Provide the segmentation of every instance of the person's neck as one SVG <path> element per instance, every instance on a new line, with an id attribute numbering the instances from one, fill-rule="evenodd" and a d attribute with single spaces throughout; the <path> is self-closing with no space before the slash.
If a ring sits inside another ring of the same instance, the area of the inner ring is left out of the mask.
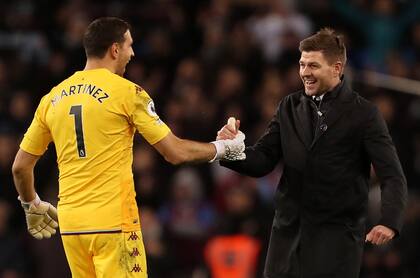
<path id="1" fill-rule="evenodd" d="M 317 96 L 322 96 L 329 92 L 333 91 L 340 83 L 342 81 L 339 79 L 335 81 L 334 81 L 330 87 L 328 87 L 330 88 L 324 91 L 319 93 L 320 94 L 314 95 Z"/>
<path id="2" fill-rule="evenodd" d="M 339 79 L 337 79 L 333 82 L 331 88 L 327 91 L 332 91 L 333 90 L 340 84 L 341 80 L 342 79 L 337 78 Z"/>
<path id="3" fill-rule="evenodd" d="M 108 69 L 110 72 L 115 73 L 116 73 L 115 67 L 112 66 L 112 63 L 111 63 L 105 59 L 88 59 L 85 66 L 84 70 L 91 70 L 103 68 Z"/>

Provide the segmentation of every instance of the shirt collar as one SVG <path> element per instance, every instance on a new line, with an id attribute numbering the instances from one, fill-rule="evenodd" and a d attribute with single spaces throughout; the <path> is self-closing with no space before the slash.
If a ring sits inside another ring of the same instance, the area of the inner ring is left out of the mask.
<path id="1" fill-rule="evenodd" d="M 339 83 L 331 90 L 319 96 L 322 100 L 325 96 L 325 100 L 326 99 L 336 98 L 344 86 L 345 82 L 344 75 L 340 77 L 340 83 Z M 305 93 L 304 89 L 302 92 L 302 96 L 307 99 L 312 99 L 312 100 L 317 96 L 309 96 Z"/>

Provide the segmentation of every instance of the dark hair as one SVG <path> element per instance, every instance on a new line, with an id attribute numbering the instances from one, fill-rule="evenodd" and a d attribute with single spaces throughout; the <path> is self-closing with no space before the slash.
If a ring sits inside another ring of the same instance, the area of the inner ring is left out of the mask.
<path id="1" fill-rule="evenodd" d="M 124 34 L 132 28 L 127 22 L 121 19 L 114 17 L 103 17 L 95 20 L 89 25 L 84 35 L 83 42 L 87 59 L 88 58 L 93 57 L 102 58 L 105 56 L 106 52 L 110 46 L 114 43 L 121 43 L 125 41 Z"/>
<path id="2" fill-rule="evenodd" d="M 299 48 L 300 52 L 305 51 L 305 52 L 314 51 L 321 51 L 329 64 L 333 64 L 338 60 L 342 62 L 343 66 L 345 65 L 347 59 L 346 54 L 346 49 L 342 35 L 336 33 L 333 29 L 329 28 L 323 28 L 315 34 L 301 41 Z"/>

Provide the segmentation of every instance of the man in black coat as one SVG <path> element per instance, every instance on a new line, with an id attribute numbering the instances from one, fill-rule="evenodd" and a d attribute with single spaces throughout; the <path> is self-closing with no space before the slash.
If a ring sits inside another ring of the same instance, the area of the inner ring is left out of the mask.
<path id="1" fill-rule="evenodd" d="M 401 232 L 403 213 L 407 198 L 407 184 L 395 148 L 384 121 L 376 107 L 353 91 L 343 77 L 343 71 L 346 61 L 346 50 L 342 38 L 332 30 L 326 28 L 300 42 L 300 75 L 305 89 L 289 95 L 282 100 L 266 131 L 255 145 L 246 148 L 246 160 L 234 162 L 221 162 L 222 165 L 245 175 L 260 177 L 272 171 L 281 159 L 285 165 L 275 196 L 275 213 L 264 273 L 266 278 L 355 278 L 359 276 L 363 249 L 365 241 L 378 245 L 385 244 Z M 366 226 L 368 198 L 368 182 L 372 163 L 381 182 L 382 198 L 382 216 L 378 224 L 366 234 Z M 227 124 L 218 133 L 218 139 L 234 138 L 240 125 L 237 120 L 235 125 Z"/>

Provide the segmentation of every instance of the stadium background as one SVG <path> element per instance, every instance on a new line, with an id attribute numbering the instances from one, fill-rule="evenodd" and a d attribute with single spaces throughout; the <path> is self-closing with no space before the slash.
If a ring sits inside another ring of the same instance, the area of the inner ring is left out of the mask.
<path id="1" fill-rule="evenodd" d="M 36 241 L 27 234 L 22 211 L 13 185 L 11 166 L 21 138 L 29 124 L 40 98 L 59 82 L 84 66 L 85 57 L 81 41 L 84 29 L 93 18 L 108 15 L 118 16 L 132 23 L 135 57 L 127 68 L 126 77 L 144 87 L 154 99 L 158 113 L 178 136 L 203 141 L 211 141 L 229 116 L 235 116 L 242 121 L 241 128 L 247 136 L 247 144 L 252 144 L 263 131 L 281 98 L 301 87 L 298 71 L 298 42 L 321 27 L 330 26 L 345 34 L 349 59 L 346 76 L 361 95 L 375 102 L 383 113 L 399 153 L 408 181 L 410 198 L 403 232 L 399 240 L 386 247 L 366 247 L 361 278 L 420 278 L 420 203 L 419 199 L 420 153 L 420 2 L 413 0 L 319 0 L 282 1 L 278 0 L 226 0 L 82 1 L 17 0 L 0 1 L 0 277 L 70 277 L 59 236 L 50 240 Z M 260 179 L 242 177 L 217 165 L 171 166 L 139 137 L 135 142 L 133 167 L 151 278 L 208 277 L 211 267 L 221 270 L 223 265 L 231 269 L 243 269 L 243 264 L 255 267 L 255 273 L 245 277 L 261 277 L 273 211 L 272 196 L 281 172 L 281 165 L 270 175 Z M 55 204 L 57 200 L 57 172 L 54 149 L 51 145 L 36 167 L 36 187 L 41 197 Z M 378 216 L 379 189 L 373 173 L 370 195 L 370 217 L 372 224 Z"/>

